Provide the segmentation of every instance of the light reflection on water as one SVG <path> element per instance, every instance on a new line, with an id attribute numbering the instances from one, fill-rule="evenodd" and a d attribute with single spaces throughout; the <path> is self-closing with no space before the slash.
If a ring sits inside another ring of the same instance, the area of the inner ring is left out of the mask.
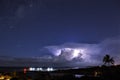
<path id="1" fill-rule="evenodd" d="M 75 78 L 80 78 L 85 75 L 75 74 L 75 76 L 74 74 Z"/>

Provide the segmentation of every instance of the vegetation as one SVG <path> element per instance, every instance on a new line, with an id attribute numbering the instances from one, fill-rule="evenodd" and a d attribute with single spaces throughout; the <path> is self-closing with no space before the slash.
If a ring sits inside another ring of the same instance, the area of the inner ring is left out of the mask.
<path id="1" fill-rule="evenodd" d="M 106 54 L 103 59 L 104 66 L 105 65 L 112 65 L 110 64 L 114 65 L 115 61 L 114 61 L 113 57 L 109 56 L 111 55 Z"/>

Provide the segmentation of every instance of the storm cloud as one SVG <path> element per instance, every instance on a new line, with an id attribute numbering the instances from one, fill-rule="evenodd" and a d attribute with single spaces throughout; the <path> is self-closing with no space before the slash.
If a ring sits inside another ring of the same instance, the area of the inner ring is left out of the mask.
<path id="1" fill-rule="evenodd" d="M 114 58 L 115 62 L 115 64 L 119 64 L 120 62 L 120 36 L 116 37 L 106 39 L 103 41 L 97 44 L 92 44 L 76 43 L 66 43 L 61 45 L 57 45 L 49 46 L 45 47 L 51 54 L 55 56 L 55 58 L 57 57 L 56 63 L 57 62 L 61 62 L 60 61 L 64 63 L 65 61 L 65 60 L 70 62 L 68 63 L 73 63 L 70 65 L 85 66 L 97 65 L 101 65 L 103 64 L 102 60 L 105 55 L 108 54 L 112 57 Z M 76 49 L 80 49 L 85 51 L 80 53 L 82 54 L 82 55 L 75 58 L 69 60 L 70 57 L 72 53 L 68 51 L 68 52 L 61 53 L 62 50 L 67 48 Z"/>
<path id="2" fill-rule="evenodd" d="M 0 59 L 2 65 L 3 63 L 3 66 L 32 66 L 49 67 L 47 66 L 52 67 L 50 66 L 55 67 L 79 67 L 94 66 L 94 65 L 96 66 L 101 65 L 103 64 L 102 60 L 104 55 L 108 54 L 114 58 L 116 64 L 120 64 L 120 37 L 113 37 L 115 38 L 110 38 L 106 39 L 100 43 L 96 44 L 92 44 L 76 43 L 65 43 L 61 45 L 57 45 L 45 46 L 45 47 L 41 49 L 41 53 L 46 53 L 46 52 L 50 54 L 46 55 L 45 55 L 38 57 L 20 58 L 13 57 L 1 56 Z M 73 53 L 75 49 L 80 51 L 79 55 L 73 57 Z"/>

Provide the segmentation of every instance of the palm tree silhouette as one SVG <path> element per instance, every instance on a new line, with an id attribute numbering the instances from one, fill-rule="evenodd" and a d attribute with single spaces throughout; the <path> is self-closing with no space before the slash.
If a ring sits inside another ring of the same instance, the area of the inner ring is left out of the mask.
<path id="1" fill-rule="evenodd" d="M 110 55 L 106 54 L 103 59 L 104 66 L 105 65 L 110 65 L 111 63 L 113 66 L 115 62 L 112 56 L 111 58 Z"/>
<path id="2" fill-rule="evenodd" d="M 113 58 L 114 57 L 110 58 L 110 63 L 114 65 L 115 62 Z"/>

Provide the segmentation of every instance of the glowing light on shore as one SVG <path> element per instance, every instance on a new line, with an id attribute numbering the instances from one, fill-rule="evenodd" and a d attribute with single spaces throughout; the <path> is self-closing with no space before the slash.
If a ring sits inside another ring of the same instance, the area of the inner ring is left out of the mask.
<path id="1" fill-rule="evenodd" d="M 30 71 L 35 71 L 35 68 L 30 67 L 29 70 Z"/>
<path id="2" fill-rule="evenodd" d="M 53 68 L 47 68 L 47 71 L 53 71 Z"/>

